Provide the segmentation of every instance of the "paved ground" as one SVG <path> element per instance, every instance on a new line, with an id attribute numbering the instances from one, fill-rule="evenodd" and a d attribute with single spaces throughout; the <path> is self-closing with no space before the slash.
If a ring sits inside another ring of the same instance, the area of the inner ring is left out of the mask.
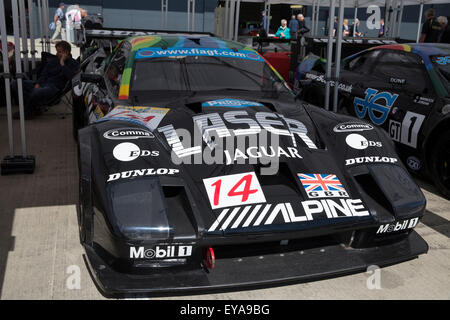
<path id="1" fill-rule="evenodd" d="M 75 204 L 77 197 L 77 176 L 76 147 L 71 135 L 71 117 L 61 118 L 67 110 L 62 104 L 53 108 L 40 118 L 26 122 L 28 153 L 37 157 L 36 173 L 32 175 L 0 176 L 0 289 L 1 299 L 103 299 L 94 286 L 88 274 L 82 259 L 83 252 L 78 240 Z M 326 299 L 450 299 L 450 201 L 441 198 L 433 187 L 424 182 L 419 181 L 428 200 L 427 212 L 423 220 L 415 230 L 429 243 L 430 251 L 418 259 L 382 269 L 380 273 L 381 289 L 368 290 L 367 282 L 371 274 L 365 273 L 309 283 L 259 290 L 185 297 L 187 299 Z M 0 107 L 0 158 L 8 154 L 8 144 L 5 108 Z M 16 155 L 20 152 L 18 129 L 18 120 L 15 120 Z M 163 299 L 179 299 L 179 297 L 167 297 Z"/>

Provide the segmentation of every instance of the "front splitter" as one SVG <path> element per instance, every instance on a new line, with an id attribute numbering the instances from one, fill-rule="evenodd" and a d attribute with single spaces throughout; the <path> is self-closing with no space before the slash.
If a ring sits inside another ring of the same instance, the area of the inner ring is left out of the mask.
<path id="1" fill-rule="evenodd" d="M 94 251 L 90 246 L 85 246 L 86 254 L 85 260 L 95 284 L 102 294 L 108 297 L 133 297 L 179 295 L 186 295 L 194 293 L 204 293 L 251 289 L 304 282 L 345 275 L 360 272 L 365 272 L 369 266 L 374 265 L 381 267 L 413 259 L 428 251 L 428 244 L 413 230 L 408 237 L 401 241 L 393 244 L 371 248 L 361 249 L 348 248 L 342 245 L 327 246 L 311 249 L 259 256 L 253 256 L 237 258 L 217 259 L 214 270 L 208 271 L 200 268 L 195 270 L 165 269 L 154 269 L 153 273 L 146 275 L 139 275 L 120 273 L 108 266 Z"/>

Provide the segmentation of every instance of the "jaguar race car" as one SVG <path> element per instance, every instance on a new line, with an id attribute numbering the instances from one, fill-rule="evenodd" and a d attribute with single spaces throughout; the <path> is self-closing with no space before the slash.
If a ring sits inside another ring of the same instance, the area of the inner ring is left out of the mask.
<path id="1" fill-rule="evenodd" d="M 431 177 L 434 183 L 443 194 L 450 198 L 450 44 L 399 44 L 378 46 L 358 53 L 343 60 L 341 78 L 338 87 L 339 91 L 338 112 L 352 115 L 360 119 L 365 119 L 387 131 L 391 138 L 396 144 L 399 154 L 410 171 L 425 177 Z M 302 88 L 301 97 L 308 102 L 321 106 L 325 96 L 325 74 L 324 65 L 326 61 L 315 56 L 310 56 L 302 62 L 298 69 L 297 79 L 306 81 L 298 81 L 299 84 L 308 84 Z"/>
<path id="2" fill-rule="evenodd" d="M 426 199 L 398 158 L 391 140 L 385 132 L 364 121 L 326 111 L 296 100 L 293 93 L 278 73 L 255 51 L 241 44 L 205 35 L 161 34 L 125 38 L 107 57 L 100 48 L 82 63 L 83 72 L 73 82 L 73 108 L 79 148 L 80 184 L 78 213 L 81 242 L 86 252 L 85 259 L 94 281 L 105 296 L 184 294 L 197 291 L 224 290 L 283 284 L 364 271 L 371 265 L 384 266 L 415 258 L 429 250 L 427 244 L 414 230 L 424 213 Z"/>

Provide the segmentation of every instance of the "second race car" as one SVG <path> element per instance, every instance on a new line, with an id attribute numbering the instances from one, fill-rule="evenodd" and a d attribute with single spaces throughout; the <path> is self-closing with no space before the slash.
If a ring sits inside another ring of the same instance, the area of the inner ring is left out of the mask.
<path id="1" fill-rule="evenodd" d="M 430 176 L 437 187 L 445 196 L 450 197 L 450 44 L 404 44 L 402 45 L 385 45 L 372 48 L 353 55 L 343 60 L 339 86 L 338 112 L 355 116 L 360 119 L 364 119 L 384 129 L 395 143 L 403 161 L 411 171 L 426 176 Z M 302 90 L 301 95 L 303 99 L 318 106 L 323 105 L 325 93 L 325 79 L 324 60 L 312 55 L 304 60 L 298 69 L 297 80 L 308 79 L 297 83 L 308 83 Z M 330 86 L 334 87 L 334 80 Z"/>

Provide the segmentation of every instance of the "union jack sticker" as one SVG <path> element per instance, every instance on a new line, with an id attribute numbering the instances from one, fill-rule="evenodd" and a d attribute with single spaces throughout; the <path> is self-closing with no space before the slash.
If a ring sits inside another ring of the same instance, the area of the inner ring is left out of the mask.
<path id="1" fill-rule="evenodd" d="M 330 174 L 302 174 L 298 173 L 298 176 L 309 198 L 336 198 L 349 197 L 349 196 L 342 184 L 336 175 Z"/>

